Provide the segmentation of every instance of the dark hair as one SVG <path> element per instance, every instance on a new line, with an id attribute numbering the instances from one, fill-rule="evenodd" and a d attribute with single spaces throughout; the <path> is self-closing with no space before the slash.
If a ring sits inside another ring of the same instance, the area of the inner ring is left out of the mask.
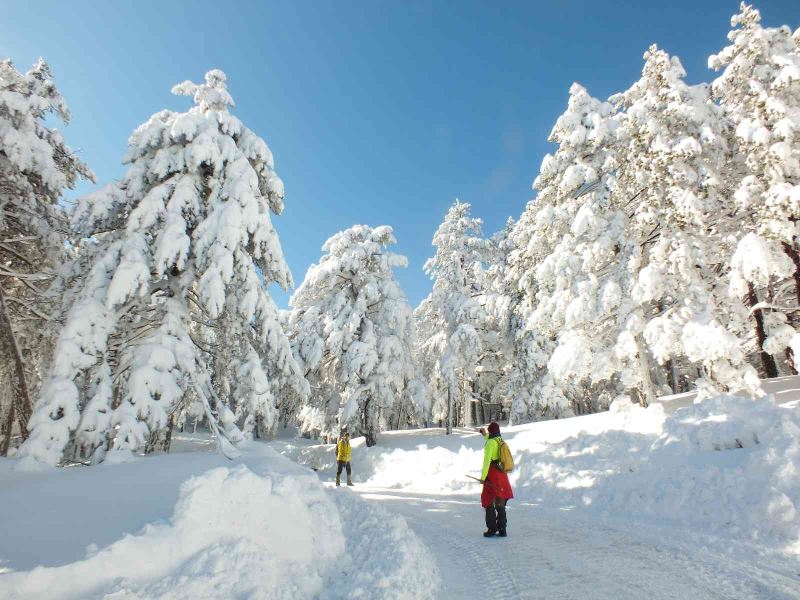
<path id="1" fill-rule="evenodd" d="M 496 422 L 492 422 L 488 427 L 488 432 L 490 436 L 496 436 L 500 434 L 500 427 L 498 423 Z"/>

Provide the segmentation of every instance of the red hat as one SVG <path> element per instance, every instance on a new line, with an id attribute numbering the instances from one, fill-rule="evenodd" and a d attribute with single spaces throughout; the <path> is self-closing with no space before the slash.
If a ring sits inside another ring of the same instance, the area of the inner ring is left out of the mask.
<path id="1" fill-rule="evenodd" d="M 488 427 L 488 431 L 489 435 L 499 435 L 500 431 L 500 427 L 498 423 L 496 422 L 492 422 Z"/>

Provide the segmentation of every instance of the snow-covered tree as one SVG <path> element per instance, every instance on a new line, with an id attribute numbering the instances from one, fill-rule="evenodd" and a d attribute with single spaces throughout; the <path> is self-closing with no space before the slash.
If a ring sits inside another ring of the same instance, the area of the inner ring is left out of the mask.
<path id="1" fill-rule="evenodd" d="M 357 225 L 331 237 L 322 247 L 324 254 L 318 263 L 310 267 L 303 282 L 292 296 L 290 324 L 293 346 L 298 362 L 311 384 L 311 394 L 299 413 L 301 430 L 315 435 L 332 436 L 340 425 L 365 436 L 367 446 L 375 445 L 378 432 L 391 425 L 391 416 L 399 413 L 405 401 L 424 401 L 415 378 L 413 314 L 395 277 L 393 269 L 407 266 L 407 259 L 388 250 L 396 241 L 391 227 Z M 425 411 L 424 405 L 412 407 L 418 411 Z"/>
<path id="2" fill-rule="evenodd" d="M 168 448 L 171 431 L 198 402 L 221 443 L 242 437 L 235 423 L 235 410 L 250 432 L 259 418 L 267 429 L 274 425 L 275 398 L 284 387 L 302 391 L 306 386 L 279 321 L 278 311 L 265 287 L 272 281 L 286 288 L 293 283 L 269 214 L 282 212 L 284 192 L 267 145 L 228 111 L 233 102 L 221 70 L 207 72 L 204 84 L 185 82 L 172 88 L 175 94 L 192 96 L 196 105 L 185 114 L 162 110 L 133 132 L 125 161 L 129 166 L 124 178 L 80 200 L 72 218 L 79 236 L 92 239 L 91 261 L 58 340 L 53 364 L 31 419 L 31 436 L 21 450 L 27 458 L 53 465 L 70 458 L 101 460 L 107 449 L 126 450 Z M 231 393 L 236 399 L 220 397 L 219 392 Z"/>
<path id="3" fill-rule="evenodd" d="M 573 84 L 567 109 L 557 121 L 549 139 L 559 146 L 554 154 L 546 156 L 534 184 L 538 192 L 536 200 L 529 203 L 512 236 L 515 248 L 512 252 L 510 272 L 521 294 L 517 309 L 518 332 L 514 363 L 518 370 L 512 418 L 516 420 L 551 418 L 594 409 L 589 387 L 619 376 L 620 367 L 613 350 L 619 331 L 618 315 L 621 308 L 620 277 L 623 273 L 618 258 L 624 239 L 625 218 L 611 204 L 610 191 L 616 166 L 614 153 L 615 111 L 611 105 L 592 98 L 581 85 Z"/>
<path id="4" fill-rule="evenodd" d="M 485 423 L 510 409 L 509 383 L 512 369 L 514 343 L 512 321 L 517 291 L 510 288 L 508 275 L 510 251 L 513 247 L 510 237 L 516 222 L 510 217 L 505 226 L 488 240 L 486 259 L 487 266 L 482 284 L 482 292 L 478 299 L 483 307 L 486 317 L 483 328 L 480 330 L 482 351 L 479 356 L 472 384 L 474 420 Z M 490 412 L 489 408 L 494 409 L 499 406 L 501 411 Z"/>
<path id="5" fill-rule="evenodd" d="M 65 252 L 68 223 L 58 203 L 64 190 L 73 187 L 79 178 L 93 179 L 93 175 L 66 144 L 60 132 L 47 126 L 46 119 L 53 115 L 66 124 L 70 118 L 69 110 L 54 83 L 47 63 L 41 58 L 25 75 L 17 70 L 9 60 L 0 61 L 0 452 L 5 455 L 15 432 L 24 440 L 28 435 L 28 420 L 32 411 L 32 399 L 36 393 L 51 350 L 52 314 L 57 308 L 52 283 Z"/>
<path id="6" fill-rule="evenodd" d="M 800 349 L 800 335 L 794 334 L 800 323 L 800 256 L 798 252 L 798 218 L 800 214 L 800 47 L 800 28 L 793 33 L 789 27 L 768 28 L 762 26 L 759 11 L 742 2 L 740 12 L 730 20 L 733 28 L 728 35 L 731 44 L 709 59 L 709 67 L 722 72 L 713 83 L 713 92 L 734 127 L 735 162 L 730 185 L 735 204 L 739 244 L 732 262 L 731 291 L 749 304 L 755 325 L 755 336 L 766 375 L 772 377 L 779 375 L 775 359 L 788 351 L 789 362 L 796 373 L 794 357 L 787 347 Z"/>
<path id="7" fill-rule="evenodd" d="M 644 371 L 641 357 L 648 351 L 661 364 L 682 358 L 702 369 L 702 376 L 695 382 L 701 395 L 737 391 L 757 393 L 760 388 L 756 372 L 747 362 L 738 337 L 740 321 L 719 275 L 730 256 L 729 233 L 731 208 L 727 194 L 725 172 L 731 158 L 727 142 L 727 126 L 720 108 L 711 101 L 708 85 L 689 86 L 684 82 L 685 73 L 678 59 L 653 46 L 646 53 L 642 76 L 631 88 L 613 99 L 622 111 L 618 150 L 619 166 L 614 194 L 616 204 L 630 212 L 627 236 L 636 243 L 629 245 L 625 259 L 634 285 L 622 291 L 635 302 L 616 348 L 624 363 L 638 363 Z M 639 343 L 643 338 L 647 343 L 647 351 Z"/>
<path id="8" fill-rule="evenodd" d="M 470 384 L 482 350 L 481 329 L 485 327 L 486 313 L 479 299 L 485 284 L 484 262 L 487 256 L 488 243 L 481 236 L 481 220 L 470 216 L 470 205 L 456 200 L 432 239 L 437 253 L 425 263 L 424 269 L 433 281 L 433 290 L 415 311 L 419 332 L 421 361 L 424 371 L 424 376 L 430 387 L 434 420 L 447 420 L 447 432 L 451 431 L 453 423 L 468 424 L 472 412 L 468 408 L 472 400 Z"/>

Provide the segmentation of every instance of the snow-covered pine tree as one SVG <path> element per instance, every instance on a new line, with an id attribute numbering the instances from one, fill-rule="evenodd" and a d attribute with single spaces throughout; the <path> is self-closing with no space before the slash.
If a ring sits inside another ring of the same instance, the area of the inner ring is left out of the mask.
<path id="1" fill-rule="evenodd" d="M 623 309 L 619 278 L 624 274 L 618 263 L 618 255 L 624 242 L 625 217 L 610 204 L 610 189 L 616 167 L 614 150 L 615 112 L 611 105 L 592 98 L 581 85 L 571 86 L 567 111 L 557 120 L 549 139 L 559 146 L 554 154 L 546 156 L 533 187 L 539 191 L 536 201 L 529 203 L 512 237 L 516 248 L 512 253 L 512 275 L 517 279 L 522 298 L 518 306 L 519 320 L 525 327 L 517 336 L 518 342 L 514 363 L 528 370 L 519 372 L 520 388 L 515 395 L 514 421 L 557 417 L 597 409 L 594 401 L 598 387 L 619 377 L 620 367 L 612 349 L 619 333 L 619 311 Z M 538 373 L 531 382 L 530 373 Z"/>
<path id="2" fill-rule="evenodd" d="M 510 237 L 516 222 L 510 217 L 505 226 L 488 240 L 485 276 L 482 293 L 478 298 L 484 308 L 486 319 L 481 332 L 482 351 L 478 359 L 475 376 L 472 383 L 474 421 L 485 423 L 509 411 L 511 398 L 509 394 L 510 374 L 512 370 L 514 341 L 512 326 L 512 318 L 517 292 L 509 288 L 508 265 L 510 251 L 513 247 Z"/>
<path id="3" fill-rule="evenodd" d="M 531 326 L 530 317 L 536 305 L 536 282 L 534 274 L 550 244 L 537 232 L 548 230 L 539 228 L 547 223 L 550 214 L 548 206 L 541 211 L 536 201 L 530 201 L 509 234 L 509 251 L 505 284 L 509 299 L 508 327 L 512 345 L 512 363 L 506 377 L 506 392 L 510 423 L 515 424 L 538 420 L 550 414 L 551 408 L 569 409 L 568 401 L 560 387 L 553 385 L 553 378 L 547 371 L 547 364 L 554 346 L 554 337 Z"/>
<path id="4" fill-rule="evenodd" d="M 757 343 L 766 377 L 779 375 L 775 359 L 787 355 L 790 366 L 796 373 L 795 356 L 800 350 L 800 335 L 794 333 L 800 325 L 800 258 L 798 254 L 798 218 L 800 214 L 800 47 L 800 28 L 794 32 L 787 26 L 769 28 L 762 26 L 760 12 L 743 2 L 739 13 L 731 19 L 732 30 L 728 35 L 731 44 L 709 59 L 709 67 L 722 73 L 713 83 L 713 93 L 736 129 L 732 141 L 738 161 L 734 165 L 731 184 L 739 229 L 739 244 L 732 261 L 731 291 L 745 300 L 751 309 Z"/>
<path id="5" fill-rule="evenodd" d="M 612 98 L 621 111 L 617 151 L 619 165 L 613 195 L 618 208 L 630 212 L 626 235 L 636 243 L 628 244 L 622 257 L 628 268 L 632 286 L 622 292 L 634 301 L 616 350 L 626 364 L 641 364 L 645 352 L 639 340 L 645 339 L 650 354 L 663 366 L 670 360 L 684 359 L 703 373 L 695 382 L 701 396 L 724 392 L 758 393 L 760 386 L 756 371 L 748 364 L 738 338 L 740 321 L 735 312 L 739 302 L 732 303 L 720 274 L 731 255 L 729 240 L 731 208 L 725 185 L 725 170 L 732 160 L 727 143 L 727 126 L 720 108 L 711 101 L 708 85 L 689 86 L 684 82 L 685 72 L 677 58 L 651 45 L 646 54 L 641 78 L 627 91 Z"/>
<path id="6" fill-rule="evenodd" d="M 424 264 L 424 269 L 433 281 L 433 290 L 415 311 L 419 331 L 421 362 L 425 379 L 429 384 L 435 419 L 446 420 L 449 434 L 453 424 L 467 425 L 470 418 L 471 384 L 482 348 L 480 331 L 485 325 L 486 313 L 479 299 L 485 281 L 484 264 L 489 243 L 481 237 L 481 220 L 470 216 L 470 205 L 456 200 L 449 210 L 434 236 L 433 243 L 437 253 Z"/>
<path id="7" fill-rule="evenodd" d="M 259 418 L 267 429 L 274 425 L 274 397 L 285 386 L 303 392 L 306 386 L 265 285 L 275 281 L 286 289 L 292 282 L 269 214 L 282 212 L 284 192 L 267 145 L 228 111 L 233 104 L 222 71 L 211 70 L 202 85 L 186 82 L 173 87 L 173 93 L 192 96 L 196 105 L 186 113 L 160 111 L 132 133 L 125 162 L 130 165 L 123 179 L 81 199 L 72 218 L 79 236 L 92 238 L 91 262 L 57 343 L 53 364 L 30 422 L 32 434 L 21 450 L 27 459 L 55 465 L 66 459 L 102 459 L 107 449 L 151 451 L 169 446 L 171 430 L 199 402 L 221 444 L 240 437 L 230 406 L 236 409 L 250 431 Z M 230 391 L 237 396 L 238 406 L 218 393 Z"/>
<path id="8" fill-rule="evenodd" d="M 7 454 L 12 436 L 17 435 L 24 441 L 28 435 L 28 420 L 32 411 L 32 398 L 36 395 L 52 346 L 51 339 L 55 336 L 51 315 L 57 308 L 51 285 L 66 251 L 65 242 L 68 232 L 68 222 L 58 202 L 64 190 L 73 187 L 79 178 L 93 179 L 93 175 L 66 144 L 60 132 L 47 126 L 44 121 L 52 114 L 66 124 L 71 117 L 67 106 L 54 83 L 47 63 L 41 58 L 30 71 L 22 75 L 9 60 L 0 61 L 0 455 Z"/>
<path id="9" fill-rule="evenodd" d="M 390 425 L 390 418 L 399 408 L 409 387 L 418 388 L 415 378 L 413 324 L 412 311 L 394 275 L 394 269 L 407 266 L 406 258 L 387 249 L 396 241 L 391 227 L 356 225 L 331 237 L 322 247 L 324 254 L 318 263 L 310 267 L 303 282 L 290 299 L 292 310 L 290 319 L 291 337 L 297 360 L 311 384 L 311 392 L 299 415 L 301 431 L 318 436 L 335 436 L 338 426 L 348 426 L 350 430 L 364 436 L 368 446 L 374 446 L 380 431 Z"/>

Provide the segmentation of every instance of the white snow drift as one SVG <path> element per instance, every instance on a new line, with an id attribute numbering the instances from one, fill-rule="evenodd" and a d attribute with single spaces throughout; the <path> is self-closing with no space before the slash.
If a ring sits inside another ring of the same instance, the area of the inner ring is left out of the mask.
<path id="1" fill-rule="evenodd" d="M 344 491 L 326 492 L 314 474 L 295 467 L 262 446 L 253 444 L 240 465 L 216 466 L 224 461 L 213 454 L 182 454 L 170 457 L 146 458 L 77 475 L 85 495 L 69 495 L 71 473 L 17 473 L 2 464 L 4 499 L 3 515 L 11 515 L 21 501 L 38 523 L 26 530 L 7 516 L 0 545 L 0 562 L 8 572 L 0 576 L 0 598 L 192 598 L 340 598 L 345 594 L 354 598 L 421 598 L 434 597 L 438 576 L 427 552 L 399 517 L 393 517 Z M 130 520 L 127 511 L 136 512 L 135 504 L 145 501 L 164 509 L 172 505 L 157 494 L 148 499 L 137 496 L 153 489 L 139 485 L 143 475 L 160 480 L 160 494 L 177 495 L 171 517 L 147 522 L 139 532 L 124 527 L 118 539 L 98 550 L 94 536 L 117 526 L 113 519 Z M 77 534 L 88 547 L 83 559 L 65 545 L 56 553 L 38 533 L 47 528 L 50 519 L 58 520 L 73 513 L 86 517 L 85 526 L 76 531 L 61 531 L 61 535 Z M 63 493 L 57 515 L 50 513 L 48 505 L 37 500 L 51 478 L 61 478 Z M 96 507 L 96 519 L 88 513 Z M 47 566 L 29 567 L 41 561 Z"/>

